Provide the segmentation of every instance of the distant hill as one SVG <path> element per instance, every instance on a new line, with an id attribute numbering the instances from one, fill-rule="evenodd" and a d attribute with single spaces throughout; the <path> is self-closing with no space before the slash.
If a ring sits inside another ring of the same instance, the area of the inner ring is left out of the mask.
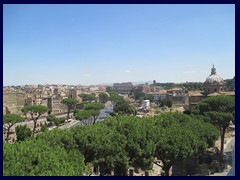
<path id="1" fill-rule="evenodd" d="M 153 82 L 150 80 L 146 81 L 134 81 L 131 83 L 135 86 L 136 85 L 148 83 L 148 84 L 152 84 Z M 114 83 L 123 83 L 121 82 L 116 82 L 112 83 L 104 83 L 96 84 L 96 86 L 113 86 Z M 126 82 L 128 81 L 123 81 Z"/>

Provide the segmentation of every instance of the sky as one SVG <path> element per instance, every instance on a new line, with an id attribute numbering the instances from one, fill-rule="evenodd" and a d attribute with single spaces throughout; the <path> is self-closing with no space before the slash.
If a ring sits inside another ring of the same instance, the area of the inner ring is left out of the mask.
<path id="1" fill-rule="evenodd" d="M 204 82 L 211 72 L 213 63 L 217 73 L 224 79 L 229 79 L 235 77 L 235 5 L 225 4 L 188 5 L 184 4 L 175 5 L 159 4 L 152 5 L 148 4 L 130 5 L 86 5 L 82 4 L 72 5 L 46 4 L 48 5 L 3 4 L 3 85 L 48 84 L 94 85 L 95 84 L 155 80 L 160 83 L 169 82 Z"/>

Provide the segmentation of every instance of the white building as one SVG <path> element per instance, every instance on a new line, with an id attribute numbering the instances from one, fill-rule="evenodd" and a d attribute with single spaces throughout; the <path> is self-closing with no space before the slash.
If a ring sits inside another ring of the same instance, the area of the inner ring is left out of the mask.
<path id="1" fill-rule="evenodd" d="M 145 109 L 149 109 L 150 107 L 150 100 L 144 100 L 142 104 L 142 108 Z"/>

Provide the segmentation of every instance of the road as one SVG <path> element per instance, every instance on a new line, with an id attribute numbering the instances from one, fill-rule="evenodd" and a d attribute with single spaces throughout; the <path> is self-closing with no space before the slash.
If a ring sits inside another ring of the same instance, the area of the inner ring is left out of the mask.
<path id="1" fill-rule="evenodd" d="M 17 123 L 14 125 L 13 125 L 11 129 L 14 130 L 16 126 L 23 125 L 29 125 L 33 126 L 33 121 L 31 120 L 32 121 L 28 121 Z M 40 118 L 40 120 L 39 118 L 37 122 L 39 123 L 43 122 L 42 123 L 46 121 L 46 118 Z M 58 115 L 55 116 L 59 118 L 63 117 L 67 117 L 67 112 L 66 114 Z M 70 117 L 73 116 L 73 113 L 70 113 Z"/>

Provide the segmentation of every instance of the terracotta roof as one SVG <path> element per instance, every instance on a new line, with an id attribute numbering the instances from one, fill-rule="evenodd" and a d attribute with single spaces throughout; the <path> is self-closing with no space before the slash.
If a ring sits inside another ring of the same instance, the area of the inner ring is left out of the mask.
<path id="1" fill-rule="evenodd" d="M 190 91 L 188 92 L 189 96 L 203 96 L 202 92 L 204 91 Z"/>
<path id="2" fill-rule="evenodd" d="M 222 95 L 220 93 L 216 92 L 206 95 L 209 96 L 213 96 Z"/>
<path id="3" fill-rule="evenodd" d="M 149 92 L 145 94 L 167 94 L 167 91 L 165 90 L 161 90 L 157 92 Z"/>
<path id="4" fill-rule="evenodd" d="M 169 90 L 175 90 L 173 91 L 179 90 L 183 90 L 183 88 L 173 88 Z"/>
<path id="5" fill-rule="evenodd" d="M 228 92 L 224 92 L 221 94 L 226 95 L 235 95 L 235 92 L 233 91 L 226 91 Z"/>

